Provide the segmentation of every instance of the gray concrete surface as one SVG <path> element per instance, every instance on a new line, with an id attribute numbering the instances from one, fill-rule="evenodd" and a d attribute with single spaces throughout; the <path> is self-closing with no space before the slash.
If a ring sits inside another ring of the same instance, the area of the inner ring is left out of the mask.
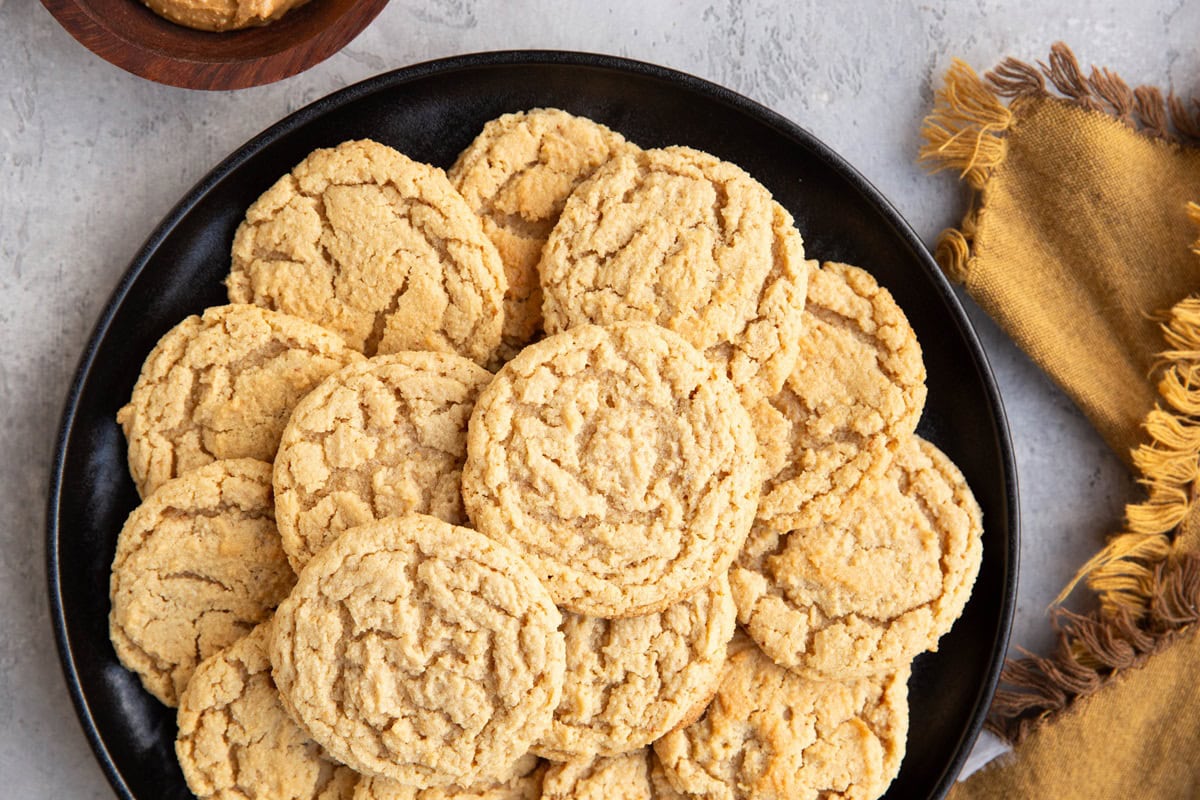
<path id="1" fill-rule="evenodd" d="M 955 54 L 984 69 L 1007 54 L 1042 59 L 1055 39 L 1070 42 L 1085 63 L 1108 64 L 1131 82 L 1151 82 L 1186 93 L 1200 91 L 1200 3 L 1180 0 L 1021 2 L 939 0 L 917 3 L 882 2 L 594 0 L 584 3 L 519 0 L 394 0 L 375 23 L 344 51 L 313 70 L 279 84 L 235 93 L 201 93 L 159 86 L 122 72 L 84 50 L 34 0 L 0 0 L 0 602 L 0 796 L 18 798 L 99 798 L 112 796 L 76 721 L 59 669 L 48 618 L 44 572 L 43 518 L 53 434 L 70 377 L 96 315 L 141 242 L 182 194 L 214 164 L 262 128 L 321 95 L 382 71 L 436 57 L 482 50 L 537 47 L 605 52 L 657 62 L 713 80 L 766 104 L 812 131 L 847 158 L 887 195 L 928 243 L 961 213 L 963 194 L 951 176 L 929 177 L 914 165 L 918 125 L 946 66 Z M 1044 608 L 1080 561 L 1099 546 L 1133 492 L 1119 465 L 1073 407 L 968 300 L 967 304 L 999 379 L 1014 438 L 1022 493 L 1022 577 L 1015 642 L 1038 651 L 1050 646 Z"/>

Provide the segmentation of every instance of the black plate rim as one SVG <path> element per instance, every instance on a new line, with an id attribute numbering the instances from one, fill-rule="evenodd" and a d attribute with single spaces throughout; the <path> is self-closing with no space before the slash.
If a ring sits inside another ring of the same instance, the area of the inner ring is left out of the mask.
<path id="1" fill-rule="evenodd" d="M 68 391 L 55 443 L 47 505 L 47 541 L 46 560 L 51 619 L 60 661 L 75 710 L 91 747 L 113 789 L 122 800 L 137 800 L 127 787 L 102 738 L 82 689 L 67 631 L 59 572 L 59 515 L 67 446 L 72 434 L 80 397 L 92 370 L 96 353 L 125 297 L 155 252 L 184 218 L 218 182 L 273 141 L 336 108 L 370 94 L 434 75 L 481 67 L 560 66 L 595 68 L 630 73 L 675 84 L 763 121 L 803 145 L 881 210 L 896 235 L 903 239 L 931 277 L 971 354 L 993 411 L 1003 471 L 1008 551 L 1000 600 L 1001 622 L 993 641 L 989 670 L 977 693 L 976 706 L 956 750 L 936 784 L 933 797 L 942 799 L 956 780 L 985 721 L 990 700 L 999 680 L 1015 611 L 1019 560 L 1020 520 L 1017 475 L 1007 416 L 989 360 L 958 298 L 920 238 L 889 200 L 854 167 L 811 133 L 766 106 L 706 79 L 655 64 L 616 56 L 587 52 L 531 49 L 485 51 L 427 61 L 376 75 L 320 98 L 268 127 L 218 164 L 189 190 L 148 237 L 118 282 L 89 337 Z"/>

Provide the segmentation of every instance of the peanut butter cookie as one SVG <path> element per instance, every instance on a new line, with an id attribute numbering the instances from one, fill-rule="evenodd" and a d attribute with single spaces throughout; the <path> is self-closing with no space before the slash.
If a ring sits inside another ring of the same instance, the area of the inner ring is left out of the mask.
<path id="1" fill-rule="evenodd" d="M 504 265 L 508 286 L 504 299 L 504 324 L 499 362 L 508 361 L 540 332 L 542 299 L 537 268 L 545 242 L 571 192 L 614 154 L 634 147 L 619 134 L 591 120 L 556 109 L 542 108 L 502 116 L 487 123 L 475 141 L 461 154 L 447 176 L 482 221 L 484 231 L 496 246 Z"/>
<path id="2" fill-rule="evenodd" d="M 271 650 L 274 678 L 289 712 L 334 758 L 366 774 L 389 778 L 419 788 L 451 784 L 469 785 L 505 779 L 549 724 L 561 695 L 564 661 L 563 635 L 557 630 L 561 617 L 533 572 L 512 552 L 478 533 L 421 514 L 381 520 L 348 530 L 310 561 L 275 617 Z"/>
<path id="3" fill-rule="evenodd" d="M 273 520 L 269 464 L 249 459 L 217 461 L 164 484 L 131 513 L 118 537 L 110 580 L 110 636 L 121 663 L 138 674 L 146 689 L 168 706 L 174 706 L 199 662 L 238 640 L 265 619 L 290 590 L 296 578 L 288 564 Z"/>
<path id="4" fill-rule="evenodd" d="M 653 614 L 689 596 L 727 570 L 752 523 L 761 480 L 753 428 L 733 386 L 696 349 L 668 330 L 648 323 L 627 323 L 606 327 L 581 325 L 528 347 L 504 366 L 481 394 L 469 424 L 467 457 L 463 473 L 464 504 L 479 531 L 519 551 L 547 586 L 556 603 L 576 613 L 607 618 Z"/>
<path id="5" fill-rule="evenodd" d="M 678 726 L 692 722 L 701 713 L 716 690 L 727 646 L 734 632 L 736 611 L 724 574 L 711 585 L 661 612 L 644 616 L 610 620 L 565 612 L 562 628 L 566 642 L 566 667 L 563 695 L 550 728 L 534 748 L 538 754 L 561 762 L 598 755 L 611 756 L 642 748 Z"/>
<path id="6" fill-rule="evenodd" d="M 298 403 L 282 436 L 274 471 L 277 524 L 292 565 L 297 571 L 343 530 L 376 519 L 416 512 L 430 514 L 453 524 L 465 523 L 460 490 L 462 464 L 465 456 L 467 423 L 478 393 L 493 377 L 488 371 L 466 359 L 450 354 L 426 352 L 403 352 L 356 363 L 332 375 Z"/>
<path id="7" fill-rule="evenodd" d="M 981 512 L 959 470 L 937 448 L 915 436 L 903 442 L 887 472 L 880 479 L 868 480 L 846 495 L 832 516 L 818 520 L 804 514 L 757 523 L 729 576 L 741 622 L 754 640 L 779 664 L 812 678 L 845 679 L 897 670 L 922 651 L 936 649 L 937 641 L 961 614 L 981 563 Z"/>
<path id="8" fill-rule="evenodd" d="M 668 775 L 656 753 L 651 748 L 647 748 L 649 763 L 649 777 L 652 800 L 689 800 L 690 796 L 676 789 L 671 783 Z M 690 720 L 687 725 L 693 724 L 704 712 L 706 708 L 700 710 L 695 719 Z"/>
<path id="9" fill-rule="evenodd" d="M 748 406 L 777 392 L 794 366 L 802 326 L 806 276 L 802 241 L 790 215 L 764 187 L 737 166 L 683 146 L 632 152 L 610 160 L 572 194 L 546 244 L 539 267 L 546 331 L 553 334 L 582 323 L 607 324 L 634 320 L 654 322 L 676 332 L 706 355 L 738 388 Z"/>
<path id="10" fill-rule="evenodd" d="M 274 800 L 351 800 L 359 776 L 348 768 L 334 762 L 288 717 L 270 674 L 268 620 L 234 644 L 205 660 L 196 670 L 180 699 L 176 752 L 190 790 L 201 800 L 252 800 L 265 797 Z"/>
<path id="11" fill-rule="evenodd" d="M 762 520 L 793 513 L 817 497 L 844 494 L 866 476 L 885 470 L 898 443 L 913 433 L 921 415 L 926 397 L 925 370 L 919 343 L 905 315 L 888 292 L 867 271 L 846 264 L 809 262 L 805 329 L 799 340 L 799 356 L 781 391 L 753 413 L 762 440 L 772 443 L 774 454 L 767 454 L 767 472 L 773 475 L 765 487 L 758 514 Z M 778 428 L 763 424 L 761 414 L 776 415 Z"/>
<path id="12" fill-rule="evenodd" d="M 661 765 L 651 749 L 646 747 L 619 756 L 588 758 L 552 765 L 547 769 L 542 800 L 686 800 L 686 796 L 674 789 L 669 782 Z"/>
<path id="13" fill-rule="evenodd" d="M 361 140 L 315 151 L 268 190 L 249 209 L 233 240 L 231 272 L 226 283 L 231 301 L 261 305 L 303 317 L 340 333 L 352 348 L 373 355 L 412 349 L 455 353 L 485 365 L 493 356 L 500 341 L 506 283 L 500 258 L 476 216 L 438 168 L 416 162 L 377 141 Z"/>
<path id="14" fill-rule="evenodd" d="M 143 498 L 168 480 L 218 459 L 249 458 L 271 461 L 275 455 L 281 433 L 295 403 L 326 376 L 362 356 L 347 348 L 339 337 L 307 321 L 246 304 L 208 308 L 202 316 L 189 316 L 162 337 L 145 361 L 130 400 L 116 415 L 127 437 L 129 470 Z"/>
<path id="15" fill-rule="evenodd" d="M 908 721 L 906 664 L 899 673 L 842 683 L 814 681 L 784 670 L 754 646 L 732 648 L 716 699 L 698 722 L 664 736 L 654 747 L 673 787 L 689 796 L 711 800 L 873 800 L 881 795 L 897 774 L 905 747 Z"/>
<path id="16" fill-rule="evenodd" d="M 649 763 L 650 753 L 647 747 L 623 754 L 609 757 L 584 758 L 552 765 L 547 769 L 541 800 L 659 800 L 651 784 Z"/>
<path id="17" fill-rule="evenodd" d="M 545 765 L 540 759 L 530 754 L 519 760 L 510 777 L 502 781 L 493 781 L 468 787 L 448 786 L 419 789 L 384 778 L 363 776 L 354 793 L 353 800 L 539 800 L 542 796 L 542 787 Z"/>

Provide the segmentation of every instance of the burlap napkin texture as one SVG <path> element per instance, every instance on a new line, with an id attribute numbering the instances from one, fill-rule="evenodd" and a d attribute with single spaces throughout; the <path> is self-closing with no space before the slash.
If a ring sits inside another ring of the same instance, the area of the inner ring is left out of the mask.
<path id="1" fill-rule="evenodd" d="M 971 188 L 972 201 L 960 227 L 943 233 L 935 253 L 940 264 L 1076 402 L 1115 451 L 1127 460 L 1143 492 L 1126 510 L 1123 526 L 1079 572 L 1095 609 L 1086 615 L 1056 610 L 1059 642 L 1055 655 L 1008 662 L 989 720 L 990 727 L 1016 746 L 1013 751 L 957 785 L 950 798 L 1200 798 L 1200 636 L 1193 635 L 1200 612 L 1200 513 L 1196 501 L 1200 462 L 1200 255 L 1196 248 L 1200 185 L 1200 105 L 1149 87 L 1131 88 L 1109 69 L 1081 70 L 1072 52 L 1060 42 L 1044 64 L 1008 59 L 982 78 L 960 61 L 951 67 L 923 129 L 922 161 L 934 169 L 954 169 Z"/>

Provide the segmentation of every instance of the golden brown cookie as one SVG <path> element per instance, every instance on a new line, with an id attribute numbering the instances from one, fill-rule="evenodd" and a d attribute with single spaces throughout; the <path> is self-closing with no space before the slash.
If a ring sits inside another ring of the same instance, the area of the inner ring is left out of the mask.
<path id="1" fill-rule="evenodd" d="M 202 316 L 189 316 L 162 337 L 145 361 L 130 400 L 116 415 L 127 437 L 129 469 L 143 498 L 168 480 L 218 459 L 249 458 L 272 461 L 283 429 L 294 404 L 326 376 L 362 356 L 347 348 L 339 337 L 307 321 L 247 304 L 208 308 Z"/>
<path id="2" fill-rule="evenodd" d="M 757 523 L 729 576 L 741 622 L 754 640 L 779 664 L 816 679 L 843 679 L 898 670 L 922 651 L 936 649 L 937 641 L 961 614 L 981 563 L 981 511 L 959 470 L 932 444 L 913 436 L 903 443 L 883 477 L 865 481 L 845 496 L 832 515 L 818 520 L 804 514 Z"/>
<path id="3" fill-rule="evenodd" d="M 263 25 L 277 20 L 290 10 L 304 4 L 307 0 L 144 0 L 146 6 L 161 16 L 180 25 L 200 30 L 222 32 Z"/>
<path id="4" fill-rule="evenodd" d="M 584 758 L 551 765 L 546 772 L 542 800 L 685 800 L 688 796 L 676 790 L 669 782 L 662 765 L 649 746 L 613 757 Z"/>
<path id="5" fill-rule="evenodd" d="M 727 645 L 734 632 L 736 611 L 725 574 L 715 582 L 661 612 L 643 616 L 610 620 L 565 612 L 562 627 L 566 642 L 566 670 L 562 697 L 551 726 L 534 748 L 539 755 L 559 761 L 618 755 L 646 746 L 677 726 L 692 722 L 703 710 L 716 689 Z"/>
<path id="6" fill-rule="evenodd" d="M 633 148 L 621 135 L 589 119 L 572 115 L 559 109 L 543 108 L 504 115 L 488 122 L 473 143 L 461 153 L 447 176 L 481 220 L 485 232 L 495 245 L 505 266 L 508 288 L 504 298 L 504 326 L 498 361 L 508 361 L 541 331 L 541 293 L 537 268 L 545 242 L 571 192 L 614 154 Z"/>
<path id="7" fill-rule="evenodd" d="M 532 571 L 512 552 L 478 533 L 422 514 L 377 521 L 348 530 L 307 563 L 293 591 L 276 612 L 271 650 L 274 677 L 288 711 L 334 758 L 364 773 L 385 777 L 419 788 L 507 779 L 517 762 L 548 726 L 561 695 L 564 655 L 559 613 Z"/>
<path id="8" fill-rule="evenodd" d="M 813 681 L 779 667 L 754 646 L 732 647 L 717 697 L 700 720 L 661 739 L 654 748 L 674 789 L 704 800 L 873 800 L 884 792 L 897 773 L 904 753 L 908 722 L 907 689 L 908 665 L 898 673 L 844 683 Z"/>
<path id="9" fill-rule="evenodd" d="M 189 788 L 201 800 L 252 800 L 259 797 L 275 800 L 351 800 L 359 775 L 332 760 L 287 715 L 270 674 L 268 621 L 259 625 L 250 634 L 201 663 L 180 698 L 176 752 Z"/>
<path id="10" fill-rule="evenodd" d="M 315 151 L 253 203 L 235 237 L 227 286 L 231 302 L 250 302 L 303 317 L 340 333 L 351 347 L 372 356 L 409 349 L 456 353 L 484 365 L 499 345 L 506 283 L 500 258 L 477 218 L 439 169 L 413 161 L 391 148 L 367 139 Z"/>
<path id="11" fill-rule="evenodd" d="M 734 388 L 700 353 L 672 332 L 648 323 L 628 323 L 606 327 L 581 325 L 528 347 L 504 366 L 478 399 L 468 430 L 468 452 L 463 474 L 464 504 L 478 530 L 519 551 L 546 585 L 557 604 L 580 614 L 612 618 L 649 614 L 680 601 L 724 572 L 741 546 L 754 515 L 761 480 L 753 429 Z"/>
<path id="12" fill-rule="evenodd" d="M 296 578 L 287 562 L 273 519 L 269 464 L 249 459 L 216 461 L 162 485 L 131 513 L 118 537 L 110 580 L 110 638 L 123 665 L 138 673 L 145 688 L 164 703 L 173 707 L 199 662 L 238 640 L 266 618 L 290 589 Z"/>
<path id="13" fill-rule="evenodd" d="M 657 755 L 652 748 L 647 748 L 649 763 L 649 777 L 652 800 L 687 800 L 692 796 L 676 789 L 671 783 L 666 771 Z M 693 724 L 706 709 L 702 709 L 695 719 L 690 720 L 687 725 Z"/>
<path id="14" fill-rule="evenodd" d="M 545 328 L 551 334 L 582 323 L 608 324 L 635 320 L 655 322 L 677 333 L 705 354 L 739 389 L 747 405 L 776 393 L 793 367 L 802 327 L 806 277 L 802 240 L 789 215 L 761 184 L 735 165 L 683 146 L 632 152 L 610 160 L 572 194 L 545 246 L 539 268 L 544 297 Z"/>
<path id="15" fill-rule="evenodd" d="M 536 757 L 530 754 L 519 760 L 510 777 L 501 781 L 491 781 L 469 787 L 447 786 L 418 789 L 389 779 L 369 776 L 363 776 L 354 792 L 353 800 L 539 800 L 542 796 L 542 785 L 546 765 Z"/>
<path id="16" fill-rule="evenodd" d="M 274 470 L 277 523 L 292 565 L 297 571 L 343 530 L 375 519 L 424 512 L 456 525 L 466 523 L 460 489 L 462 464 L 465 456 L 467 422 L 479 392 L 493 377 L 488 371 L 466 359 L 451 354 L 427 352 L 404 352 L 358 362 L 332 375 L 298 403 L 282 436 Z"/>
<path id="17" fill-rule="evenodd" d="M 609 757 L 584 758 L 551 765 L 547 770 L 543 788 L 542 800 L 658 800 L 650 781 L 649 748 L 642 748 L 625 754 Z"/>
<path id="18" fill-rule="evenodd" d="M 890 294 L 860 267 L 828 262 L 818 268 L 815 261 L 809 263 L 805 326 L 796 363 L 780 392 L 752 412 L 761 438 L 771 446 L 766 454 L 767 474 L 774 475 L 765 486 L 758 514 L 762 520 L 793 513 L 817 497 L 845 493 L 866 476 L 885 470 L 897 443 L 914 433 L 926 398 L 925 369 L 918 341 L 904 314 Z M 773 415 L 778 419 L 763 423 L 763 415 Z"/>

